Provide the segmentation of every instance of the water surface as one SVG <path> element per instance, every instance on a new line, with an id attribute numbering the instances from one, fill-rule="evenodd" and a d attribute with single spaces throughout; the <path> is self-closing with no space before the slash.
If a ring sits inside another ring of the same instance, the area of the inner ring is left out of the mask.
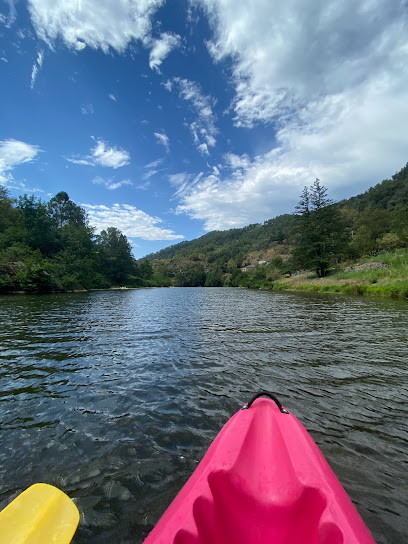
<path id="1" fill-rule="evenodd" d="M 0 300 L 0 508 L 33 482 L 44 481 L 58 486 L 74 498 L 81 512 L 81 523 L 73 543 L 141 543 L 196 466 L 222 425 L 259 388 L 274 391 L 311 433 L 354 502 L 378 543 L 407 543 L 408 393 L 408 306 L 406 302 L 343 297 L 284 294 L 224 288 L 181 288 L 100 292 L 39 296 L 4 296 Z"/>

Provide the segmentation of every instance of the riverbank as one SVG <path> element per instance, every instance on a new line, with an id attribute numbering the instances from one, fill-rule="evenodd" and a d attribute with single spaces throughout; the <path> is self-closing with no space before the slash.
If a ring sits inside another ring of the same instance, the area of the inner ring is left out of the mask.
<path id="1" fill-rule="evenodd" d="M 296 291 L 320 293 L 348 294 L 370 296 L 377 296 L 395 298 L 408 298 L 408 250 L 400 250 L 395 252 L 385 253 L 376 257 L 369 257 L 362 259 L 357 263 L 347 263 L 339 270 L 324 278 L 319 278 L 311 272 L 301 273 L 276 280 L 269 288 L 276 291 Z"/>

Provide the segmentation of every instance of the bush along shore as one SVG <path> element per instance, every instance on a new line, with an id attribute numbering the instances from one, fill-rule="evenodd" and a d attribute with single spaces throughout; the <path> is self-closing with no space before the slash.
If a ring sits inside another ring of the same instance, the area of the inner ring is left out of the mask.
<path id="1" fill-rule="evenodd" d="M 367 257 L 355 263 L 347 263 L 342 267 L 332 270 L 330 274 L 323 278 L 319 278 L 316 274 L 309 272 L 297 273 L 287 277 L 282 277 L 272 282 L 266 282 L 258 287 L 278 291 L 293 291 L 317 293 L 347 294 L 356 295 L 386 297 L 408 299 L 408 250 L 399 250 L 372 257 Z"/>

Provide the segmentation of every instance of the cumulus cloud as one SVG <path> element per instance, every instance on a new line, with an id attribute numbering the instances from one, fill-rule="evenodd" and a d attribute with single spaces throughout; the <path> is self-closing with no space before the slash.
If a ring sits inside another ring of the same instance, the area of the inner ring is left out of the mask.
<path id="1" fill-rule="evenodd" d="M 9 139 L 7 140 L 0 141 L 0 183 L 4 184 L 13 180 L 11 171 L 17 166 L 25 163 L 32 162 L 41 150 L 38 146 L 29 144 L 18 140 Z"/>
<path id="2" fill-rule="evenodd" d="M 204 221 L 206 229 L 223 229 L 260 221 L 291 210 L 303 185 L 312 183 L 317 175 L 327 187 L 334 198 L 341 198 L 360 192 L 396 171 L 405 164 L 408 139 L 404 121 L 408 113 L 408 13 L 403 3 L 373 0 L 356 3 L 351 0 L 325 4 L 317 0 L 288 2 L 253 0 L 250 11 L 246 4 L 228 0 L 197 0 L 205 9 L 214 33 L 208 48 L 216 62 L 228 59 L 232 68 L 232 82 L 236 90 L 230 109 L 236 127 L 254 128 L 258 124 L 269 125 L 274 136 L 268 151 L 253 158 L 226 153 L 222 170 L 218 167 L 183 194 L 177 211 Z"/>
<path id="3" fill-rule="evenodd" d="M 102 140 L 97 140 L 93 149 L 91 149 L 91 154 L 83 157 L 79 156 L 69 157 L 71 158 L 65 157 L 67 161 L 76 164 L 82 165 L 110 167 L 116 169 L 124 166 L 130 164 L 130 154 L 125 150 L 115 147 L 110 147 Z"/>
<path id="4" fill-rule="evenodd" d="M 219 61 L 228 57 L 234 59 L 233 68 L 236 90 L 234 104 L 236 125 L 251 126 L 255 122 L 268 122 L 290 109 L 323 95 L 335 95 L 353 87 L 357 87 L 364 81 L 388 72 L 397 71 L 399 64 L 407 55 L 407 11 L 401 2 L 390 3 L 386 0 L 373 0 L 356 3 L 352 0 L 323 4 L 318 0 L 305 1 L 295 0 L 289 3 L 254 1 L 250 11 L 245 3 L 238 4 L 233 0 L 201 0 L 206 8 L 215 34 L 213 41 L 209 43 L 209 49 L 215 60 Z"/>
<path id="5" fill-rule="evenodd" d="M 115 0 L 81 0 L 81 2 L 68 2 L 64 0 L 29 0 L 29 9 L 33 25 L 39 38 L 43 40 L 52 48 L 57 39 L 61 38 L 67 47 L 78 51 L 83 49 L 87 46 L 96 49 L 101 48 L 106 54 L 111 48 L 122 53 L 133 40 L 145 42 L 150 40 L 149 36 L 151 31 L 151 18 L 165 0 L 123 0 L 119 2 Z"/>
<path id="6" fill-rule="evenodd" d="M 149 64 L 151 69 L 160 72 L 160 66 L 172 50 L 180 46 L 181 40 L 179 35 L 164 31 L 156 40 L 152 36 L 152 27 L 151 20 L 158 9 L 164 4 L 165 0 L 95 0 L 81 0 L 81 2 L 68 2 L 64 0 L 28 0 L 30 14 L 32 22 L 38 37 L 48 44 L 51 49 L 55 48 L 56 41 L 60 38 L 68 48 L 79 51 L 89 47 L 93 49 L 100 49 L 106 54 L 112 49 L 119 53 L 123 53 L 133 42 L 140 42 L 145 48 L 150 49 Z"/>
<path id="7" fill-rule="evenodd" d="M 114 168 L 115 169 L 126 165 L 130 163 L 130 156 L 128 152 L 115 147 L 108 147 L 102 140 L 98 140 L 96 145 L 92 152 L 95 163 L 101 166 Z"/>
<path id="8" fill-rule="evenodd" d="M 271 155 L 259 157 L 244 170 L 240 169 L 231 171 L 230 176 L 221 180 L 219 176 L 214 173 L 198 178 L 193 184 L 183 187 L 181 194 L 181 204 L 176 208 L 176 213 L 186 213 L 193 218 L 204 221 L 204 229 L 209 230 L 220 230 L 239 227 L 272 217 L 277 214 L 276 204 L 288 206 L 288 202 L 297 196 L 300 187 L 310 180 L 307 169 L 299 168 L 296 172 L 291 168 L 285 169 L 283 160 L 274 161 Z"/>
<path id="9" fill-rule="evenodd" d="M 176 234 L 173 230 L 162 227 L 163 220 L 157 217 L 153 217 L 131 205 L 121 204 L 115 204 L 110 207 L 103 205 L 95 205 L 81 204 L 86 209 L 91 224 L 95 226 L 98 232 L 112 226 L 117 228 L 123 232 L 127 237 L 134 238 L 140 238 L 146 240 L 179 240 L 184 238 L 184 235 Z"/>
<path id="10" fill-rule="evenodd" d="M 194 143 L 199 152 L 204 155 L 209 155 L 209 147 L 214 147 L 216 143 L 216 136 L 218 131 L 215 125 L 215 115 L 212 110 L 213 100 L 210 96 L 207 96 L 202 93 L 200 87 L 197 83 L 187 79 L 183 79 L 179 77 L 176 77 L 163 84 L 167 91 L 171 91 L 175 85 L 178 89 L 180 98 L 190 104 L 191 109 L 195 116 L 195 119 L 189 122 L 188 126 L 193 136 Z"/>
<path id="11" fill-rule="evenodd" d="M 328 97 L 308 104 L 300 116 L 301 123 L 289 122 L 276 133 L 277 146 L 267 153 L 257 156 L 251 161 L 247 155 L 238 156 L 229 153 L 224 156 L 223 177 L 215 170 L 184 195 L 177 211 L 204 221 L 206 230 L 239 227 L 291 211 L 304 185 L 310 185 L 318 176 L 334 198 L 343 198 L 360 192 L 379 181 L 388 177 L 405 164 L 408 138 L 404 137 L 404 127 L 408 112 L 408 99 L 394 94 L 386 97 L 376 84 L 366 91 L 364 101 L 351 90 L 343 95 L 340 104 L 337 97 Z"/>
<path id="12" fill-rule="evenodd" d="M 169 152 L 170 146 L 170 141 L 168 137 L 165 133 L 164 131 L 160 133 L 156 132 L 154 134 L 155 138 L 156 136 L 157 141 L 159 144 L 164 146 L 166 150 L 166 152 Z"/>
<path id="13" fill-rule="evenodd" d="M 181 40 L 179 35 L 168 33 L 162 33 L 159 39 L 153 41 L 149 59 L 149 65 L 151 69 L 160 72 L 160 67 L 163 61 L 169 54 L 172 50 L 180 46 Z"/>

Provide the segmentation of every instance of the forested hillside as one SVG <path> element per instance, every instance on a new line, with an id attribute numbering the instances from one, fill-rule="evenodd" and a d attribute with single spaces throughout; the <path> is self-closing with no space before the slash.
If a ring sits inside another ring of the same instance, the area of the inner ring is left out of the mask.
<path id="1" fill-rule="evenodd" d="M 17 291 L 36 292 L 68 291 L 95 288 L 101 288 L 124 284 L 138 286 L 149 285 L 153 272 L 148 262 L 138 265 L 132 255 L 130 246 L 125 236 L 117 228 L 109 228 L 98 236 L 94 236 L 94 230 L 88 223 L 85 211 L 71 200 L 66 192 L 60 192 L 48 202 L 26 195 L 20 197 L 16 200 L 10 198 L 5 188 L 0 186 L 0 293 Z"/>
<path id="2" fill-rule="evenodd" d="M 390 251 L 408 247 L 408 164 L 400 172 L 369 189 L 364 193 L 333 205 L 324 187 L 318 185 L 323 193 L 314 195 L 315 203 L 303 200 L 313 197 L 313 186 L 301 195 L 298 209 L 292 214 L 285 214 L 258 224 L 221 232 L 211 232 L 193 241 L 179 243 L 147 257 L 151 262 L 157 276 L 171 281 L 173 285 L 195 286 L 202 285 L 261 286 L 272 282 L 284 274 L 291 274 L 300 270 L 315 270 L 318 275 L 323 276 L 338 267 L 340 262 L 378 254 L 385 251 Z M 324 253 L 324 258 L 319 261 L 319 253 Z"/>

